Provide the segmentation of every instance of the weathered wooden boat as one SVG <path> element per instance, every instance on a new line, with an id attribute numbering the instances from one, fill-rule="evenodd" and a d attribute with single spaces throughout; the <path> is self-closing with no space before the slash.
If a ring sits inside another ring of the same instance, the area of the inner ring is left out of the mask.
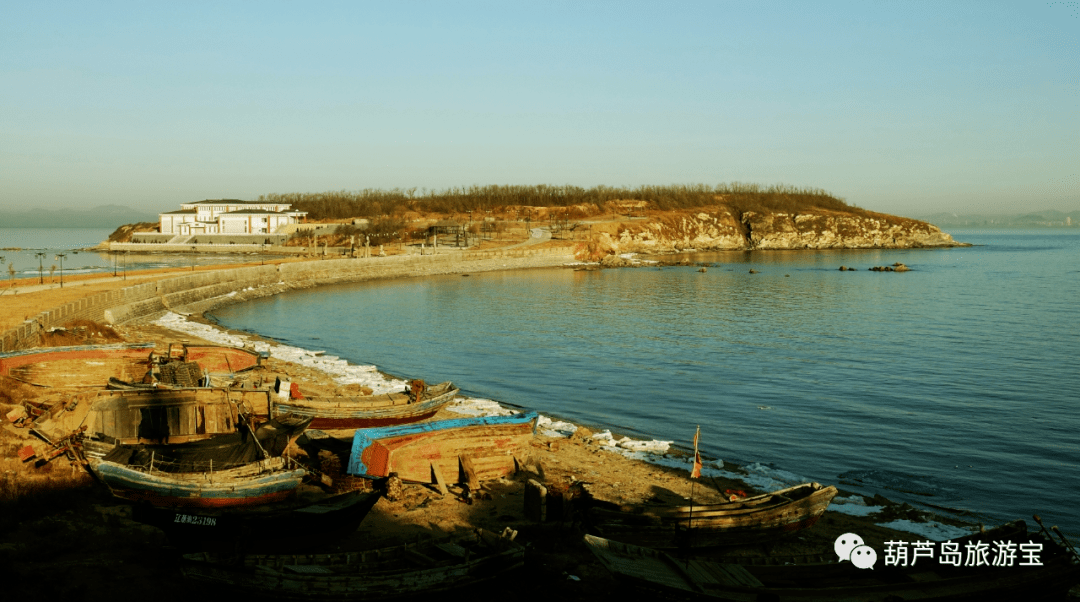
<path id="1" fill-rule="evenodd" d="M 219 591 L 225 589 L 251 594 L 270 595 L 277 599 L 334 601 L 391 599 L 468 587 L 498 577 L 524 564 L 524 547 L 512 541 L 515 531 L 501 536 L 478 530 L 476 536 L 463 540 L 432 540 L 385 549 L 328 554 L 246 555 L 189 554 L 184 556 L 181 570 L 185 576 Z"/>
<path id="2" fill-rule="evenodd" d="M 876 601 L 938 601 L 1006 599 L 1040 600 L 1064 598 L 1067 591 L 1080 580 L 1080 564 L 1063 548 L 1040 534 L 1028 534 L 1012 542 L 1041 544 L 1040 566 L 952 566 L 922 559 L 913 567 L 884 566 L 881 559 L 870 569 L 860 569 L 849 562 L 800 565 L 747 565 L 719 563 L 698 559 L 677 559 L 662 551 L 616 542 L 590 535 L 585 536 L 586 544 L 606 568 L 619 579 L 647 589 L 659 590 L 683 599 L 721 600 L 732 602 L 750 602 L 762 600 L 781 600 L 793 602 Z"/>
<path id="3" fill-rule="evenodd" d="M 688 506 L 646 505 L 621 505 L 593 499 L 587 512 L 594 531 L 609 539 L 654 548 L 678 548 L 752 544 L 779 538 L 810 527 L 820 518 L 837 492 L 833 486 L 824 487 L 817 483 L 808 483 L 726 503 Z"/>
<path id="4" fill-rule="evenodd" d="M 83 413 L 78 425 L 85 426 L 88 442 L 101 441 L 109 447 L 116 445 L 146 446 L 161 445 L 173 446 L 217 438 L 223 435 L 243 434 L 251 430 L 243 417 L 253 415 L 252 407 L 266 403 L 268 391 L 215 388 L 157 388 L 145 390 L 110 390 L 97 392 L 81 405 Z M 289 429 L 291 437 L 298 435 L 308 423 L 305 417 L 282 417 L 267 429 Z M 81 416 L 76 411 L 64 421 L 67 427 Z"/>
<path id="5" fill-rule="evenodd" d="M 154 343 L 73 346 L 48 348 L 37 348 L 28 350 L 0 353 L 0 375 L 8 376 L 36 386 L 62 388 L 99 387 L 111 377 L 132 381 L 141 380 L 150 367 Z"/>
<path id="6" fill-rule="evenodd" d="M 308 472 L 285 457 L 272 457 L 222 471 L 206 465 L 201 472 L 165 472 L 155 468 L 154 457 L 147 466 L 131 466 L 94 458 L 88 460 L 88 467 L 97 479 L 107 486 L 115 497 L 132 501 L 146 502 L 154 506 L 176 508 L 214 508 L 251 506 L 284 500 L 298 487 Z"/>
<path id="7" fill-rule="evenodd" d="M 511 415 L 466 418 L 371 429 L 359 429 L 355 432 L 347 472 L 353 475 L 369 477 L 383 477 L 395 472 L 402 480 L 423 483 L 458 482 L 460 473 L 468 479 L 470 473 L 479 480 L 496 478 L 514 473 L 517 462 L 522 461 L 532 438 L 538 414 L 534 412 Z"/>
<path id="8" fill-rule="evenodd" d="M 248 371 L 261 366 L 268 353 L 255 351 L 250 349 L 218 345 L 197 345 L 183 344 L 181 353 L 176 353 L 170 344 L 168 355 L 170 359 L 196 363 L 211 375 L 228 375 Z"/>
<path id="9" fill-rule="evenodd" d="M 384 493 L 383 481 L 375 481 L 370 490 L 357 490 L 331 495 L 316 486 L 302 485 L 294 499 L 242 508 L 189 508 L 159 507 L 144 503 L 133 505 L 133 520 L 154 526 L 164 531 L 172 544 L 180 549 L 206 551 L 217 549 L 226 550 L 292 551 L 326 545 L 353 533 Z"/>
<path id="10" fill-rule="evenodd" d="M 324 430 L 367 428 L 414 423 L 431 418 L 440 409 L 452 401 L 459 391 L 450 381 L 425 387 L 418 396 L 412 391 L 366 396 L 349 396 L 293 398 L 271 395 L 270 401 L 271 415 L 289 414 L 313 416 L 311 428 Z"/>

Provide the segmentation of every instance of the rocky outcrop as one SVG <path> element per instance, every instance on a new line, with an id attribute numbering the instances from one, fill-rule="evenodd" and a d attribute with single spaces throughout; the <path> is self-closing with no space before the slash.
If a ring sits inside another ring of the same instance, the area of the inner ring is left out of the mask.
<path id="1" fill-rule="evenodd" d="M 671 253 L 689 250 L 718 250 L 904 248 L 967 246 L 931 224 L 911 219 L 874 213 L 850 214 L 826 212 L 812 213 L 769 213 L 747 212 L 738 214 L 726 208 L 713 211 L 667 213 L 620 225 L 616 232 L 595 231 L 589 241 L 579 249 L 579 258 L 598 258 L 625 253 Z"/>

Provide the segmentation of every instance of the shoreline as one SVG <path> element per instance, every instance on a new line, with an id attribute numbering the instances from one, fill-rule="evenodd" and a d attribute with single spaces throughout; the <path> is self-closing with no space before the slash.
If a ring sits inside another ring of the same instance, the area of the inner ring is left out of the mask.
<path id="1" fill-rule="evenodd" d="M 394 502 L 382 501 L 362 525 L 357 537 L 373 542 L 400 535 L 434 531 L 452 532 L 478 525 L 496 529 L 504 517 L 513 517 L 514 528 L 522 531 L 522 539 L 534 544 L 527 570 L 529 574 L 550 582 L 544 590 L 572 599 L 588 599 L 617 585 L 581 548 L 580 526 L 569 524 L 530 524 L 521 517 L 520 477 L 490 484 L 492 500 L 479 502 L 475 508 L 450 497 L 441 497 L 426 486 L 410 485 L 404 499 Z M 658 490 L 664 495 L 682 497 L 695 491 L 689 477 L 689 458 L 683 446 L 676 446 L 667 463 L 642 463 L 599 442 L 607 438 L 591 433 L 556 437 L 541 434 L 536 437 L 535 451 L 542 459 L 549 482 L 592 482 L 602 495 L 619 496 L 628 500 L 645 497 Z M 888 522 L 924 520 L 929 514 L 906 505 L 893 503 L 882 497 L 868 498 L 842 490 L 818 525 L 791 541 L 769 546 L 764 553 L 780 555 L 833 549 L 831 539 L 840 533 L 853 532 L 879 547 L 890 538 L 913 541 L 926 537 L 881 525 Z M 725 489 L 750 489 L 747 468 L 728 463 L 719 469 L 712 460 L 694 494 L 700 504 L 710 495 L 723 495 Z M 159 324 L 161 317 L 148 324 L 118 326 L 128 336 L 145 336 L 160 346 L 176 339 L 203 337 Z M 256 333 L 229 331 L 205 317 L 204 310 L 182 319 L 186 323 L 199 324 L 220 333 L 260 341 L 274 347 L 290 347 Z M 277 357 L 280 366 L 299 375 L 322 372 L 312 380 L 333 380 L 333 375 L 316 366 L 308 366 Z M 116 520 L 112 527 L 143 533 L 138 525 Z M 583 582 L 569 581 L 567 575 L 579 576 Z M 527 472 L 524 477 L 535 478 L 540 476 Z M 0 538 L 1 551 L 8 538 Z M 384 376 L 374 365 L 371 371 Z"/>
<path id="2" fill-rule="evenodd" d="M 293 347 L 255 333 L 236 331 L 224 328 L 205 315 L 212 307 L 185 315 L 175 314 L 170 311 L 166 315 L 171 314 L 186 321 L 191 324 L 200 324 L 215 332 L 224 334 L 228 338 L 223 340 L 217 336 L 206 340 L 220 344 L 232 344 L 238 346 L 244 346 L 254 340 L 262 342 L 267 348 L 271 347 L 279 349 L 289 348 L 293 350 L 288 357 L 278 358 L 283 361 L 303 364 L 302 360 L 298 362 L 297 360 L 305 357 L 311 360 L 306 367 L 322 371 L 325 377 L 333 378 L 326 373 L 319 364 L 325 364 L 326 357 L 316 360 L 322 353 Z M 186 269 L 172 269 L 164 268 L 156 270 L 149 270 L 142 274 L 128 275 L 132 280 L 156 280 L 188 276 L 191 272 Z M 230 295 L 224 295 L 214 307 L 219 307 L 223 305 L 237 303 L 258 297 L 277 294 L 296 287 L 286 287 L 279 289 L 269 287 L 275 290 L 250 291 L 247 295 L 238 294 Z M 376 366 L 357 366 L 363 372 L 375 372 L 388 382 L 393 383 L 390 389 L 395 390 L 399 387 L 404 387 L 405 381 L 395 375 L 391 375 L 378 370 Z M 923 513 L 931 514 L 955 524 L 964 524 L 970 528 L 977 525 L 962 519 L 937 515 L 931 510 L 927 510 Z M 111 285 L 124 285 L 125 281 L 117 281 L 117 277 L 111 277 L 96 279 L 88 273 L 82 280 L 90 281 L 97 280 L 104 281 Z M 226 266 L 209 266 L 205 268 L 197 268 L 196 274 L 198 270 L 209 272 L 223 270 L 229 270 L 241 267 L 252 267 L 244 266 L 224 265 Z M 199 336 L 196 334 L 162 326 L 169 329 L 176 335 Z M 399 277 L 394 274 L 374 278 L 374 280 L 387 280 Z M 689 260 L 672 261 L 669 265 L 680 265 L 685 263 Z M 306 262 L 317 264 L 327 260 L 307 260 Z M 65 290 L 57 288 L 42 292 L 59 292 Z M 249 341 L 237 344 L 236 337 Z M 679 255 L 696 251 L 680 251 L 674 255 Z M 888 502 L 896 506 L 909 506 L 911 505 Z M 847 492 L 848 496 L 862 497 L 857 494 Z M 688 449 L 682 446 L 679 451 L 686 453 Z M 745 472 L 745 467 L 737 467 L 738 471 Z M 652 257 L 663 257 L 666 255 L 653 255 Z M 160 318 L 150 323 L 157 324 Z M 588 264 L 588 268 L 594 268 L 593 264 Z M 367 380 L 364 385 L 375 381 Z M 152 341 L 161 345 L 160 340 Z M 735 468 L 737 465 L 726 463 Z M 661 262 L 662 266 L 668 262 Z M 553 265 L 544 267 L 558 267 Z M 517 269 L 529 269 L 527 268 L 513 268 Z M 355 365 L 344 362 L 351 366 Z M 234 339 L 231 343 L 229 339 Z M 350 384 L 344 382 L 340 384 Z"/>

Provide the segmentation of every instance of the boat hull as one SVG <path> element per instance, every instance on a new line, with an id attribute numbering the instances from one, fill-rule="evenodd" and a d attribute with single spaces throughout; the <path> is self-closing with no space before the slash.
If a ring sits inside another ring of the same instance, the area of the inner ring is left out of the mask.
<path id="1" fill-rule="evenodd" d="M 292 551 L 337 540 L 354 532 L 383 494 L 379 482 L 369 491 L 358 490 L 331 496 L 322 495 L 313 500 L 300 500 L 275 504 L 265 504 L 250 508 L 228 508 L 224 509 L 157 507 L 147 504 L 134 505 L 132 519 L 154 526 L 164 531 L 172 544 L 184 550 L 257 549 L 264 551 L 278 549 Z"/>
<path id="2" fill-rule="evenodd" d="M 150 367 L 150 356 L 154 349 L 154 344 L 116 344 L 61 347 L 11 352 L 0 354 L 0 374 L 43 387 L 99 387 L 111 377 L 132 381 L 141 379 Z"/>
<path id="3" fill-rule="evenodd" d="M 430 394 L 423 397 L 419 403 L 410 403 L 408 395 L 403 393 L 358 397 L 338 397 L 295 399 L 273 402 L 273 415 L 288 414 L 309 416 L 313 418 L 310 428 L 324 430 L 372 428 L 414 423 L 429 419 L 454 399 L 459 391 L 448 382 L 429 387 Z"/>
<path id="4" fill-rule="evenodd" d="M 287 468 L 283 458 L 271 458 L 237 468 L 215 472 L 183 473 L 148 472 L 105 460 L 91 460 L 89 466 L 94 475 L 118 498 L 164 507 L 187 508 L 227 508 L 251 506 L 284 500 L 299 486 L 307 470 Z"/>
<path id="5" fill-rule="evenodd" d="M 393 548 L 348 553 L 293 555 L 250 555 L 237 559 L 233 556 L 225 558 L 210 554 L 188 554 L 180 568 L 186 577 L 209 586 L 215 591 L 226 589 L 250 594 L 255 593 L 271 595 L 276 599 L 333 601 L 395 599 L 473 586 L 521 567 L 524 562 L 524 548 L 517 544 L 487 535 L 483 543 L 454 543 L 426 542 Z"/>
<path id="6" fill-rule="evenodd" d="M 837 492 L 833 486 L 823 487 L 815 483 L 809 483 L 725 504 L 714 504 L 691 507 L 651 507 L 645 506 L 608 508 L 603 503 L 590 508 L 589 515 L 596 532 L 609 539 L 645 547 L 666 549 L 707 547 L 754 544 L 777 539 L 811 527 L 818 521 Z"/>
<path id="7" fill-rule="evenodd" d="M 432 465 L 437 466 L 443 477 L 455 482 L 463 469 L 460 464 L 462 457 L 469 457 L 476 478 L 483 480 L 512 474 L 516 468 L 515 457 L 522 458 L 532 437 L 538 415 L 534 412 L 513 415 L 456 419 L 375 429 L 362 429 L 355 431 L 348 469 L 349 474 L 368 477 L 383 477 L 396 473 L 402 480 L 423 483 L 435 483 Z"/>

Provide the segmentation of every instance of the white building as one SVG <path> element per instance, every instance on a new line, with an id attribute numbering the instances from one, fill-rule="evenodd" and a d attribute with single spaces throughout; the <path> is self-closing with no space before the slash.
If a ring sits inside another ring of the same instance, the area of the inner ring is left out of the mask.
<path id="1" fill-rule="evenodd" d="M 233 200 L 206 200 L 198 202 L 181 204 L 181 210 L 160 214 L 160 233 L 165 234 L 190 235 L 203 234 L 265 234 L 274 233 L 282 225 L 300 223 L 307 212 L 291 210 L 291 204 L 277 203 L 252 202 Z"/>

